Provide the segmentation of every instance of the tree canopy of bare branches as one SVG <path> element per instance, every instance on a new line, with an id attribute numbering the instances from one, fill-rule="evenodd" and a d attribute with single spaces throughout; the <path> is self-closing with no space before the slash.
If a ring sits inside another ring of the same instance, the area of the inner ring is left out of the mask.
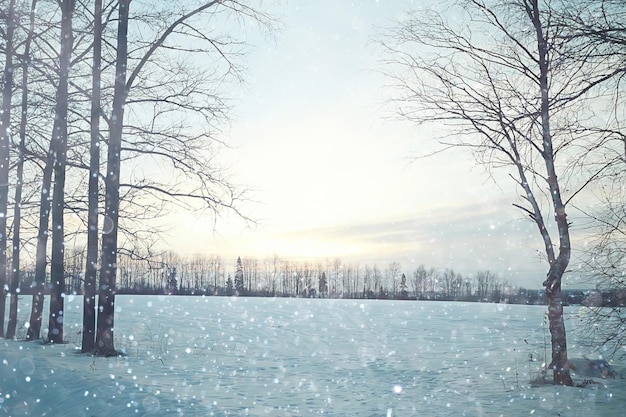
<path id="1" fill-rule="evenodd" d="M 562 278 L 570 262 L 572 246 L 570 222 L 567 217 L 567 205 L 605 169 L 601 166 L 594 172 L 578 175 L 571 168 L 571 161 L 579 158 L 589 145 L 609 136 L 606 125 L 598 126 L 596 114 L 599 107 L 615 101 L 613 86 L 624 74 L 623 56 L 603 52 L 604 44 L 577 25 L 575 30 L 570 16 L 580 16 L 575 9 L 590 7 L 582 2 L 545 2 L 537 0 L 510 0 L 495 2 L 484 0 L 466 0 L 452 3 L 446 10 L 415 10 L 379 39 L 384 55 L 383 70 L 391 81 L 393 104 L 401 118 L 417 124 L 432 126 L 443 134 L 440 138 L 441 149 L 452 147 L 466 148 L 490 170 L 498 169 L 506 172 L 520 194 L 520 200 L 513 203 L 536 224 L 545 254 L 548 272 L 543 284 L 548 295 L 554 383 L 572 385 L 567 362 L 567 344 L 561 296 Z"/>
<path id="2" fill-rule="evenodd" d="M 27 340 L 40 338 L 45 280 L 49 270 L 52 274 L 56 294 L 62 294 L 64 246 L 89 242 L 90 252 L 86 274 L 93 290 L 96 267 L 101 269 L 101 312 L 112 314 L 101 329 L 101 343 L 92 348 L 87 340 L 84 349 L 106 355 L 114 353 L 112 311 L 115 289 L 116 255 L 140 241 L 146 246 L 163 237 L 163 217 L 172 210 L 185 210 L 217 220 L 222 212 L 229 209 L 250 223 L 251 219 L 240 210 L 240 202 L 246 198 L 246 189 L 233 183 L 218 161 L 218 150 L 227 145 L 223 133 L 229 122 L 231 106 L 227 99 L 228 84 L 243 82 L 242 58 L 247 52 L 243 26 L 252 25 L 271 33 L 275 20 L 247 2 L 225 1 L 146 2 L 141 0 L 100 2 L 96 5 L 72 0 L 60 2 L 40 2 L 34 11 L 36 1 L 3 1 L 0 52 L 4 65 L 2 78 L 3 106 L 0 134 L 0 229 L 5 230 L 11 204 L 8 191 L 17 176 L 23 191 L 15 194 L 21 211 L 15 211 L 23 228 L 14 233 L 21 257 L 13 256 L 15 271 L 20 271 L 19 260 L 35 262 L 34 293 Z M 48 340 L 62 342 L 62 297 L 55 296 L 50 316 Z M 0 286 L 4 292 L 7 271 L 6 242 L 11 232 L 0 232 Z M 29 114 L 27 118 L 13 111 L 21 93 L 29 92 L 22 101 Z M 25 140 L 18 145 L 11 134 L 18 128 Z M 17 175 L 12 159 L 16 155 L 23 159 Z M 84 307 L 94 309 L 95 299 L 92 291 Z M 21 75 L 24 85 L 13 82 Z M 87 328 L 87 339 L 96 333 Z M 48 236 L 52 234 L 52 249 L 48 245 Z M 94 319 L 84 321 L 89 329 Z"/>

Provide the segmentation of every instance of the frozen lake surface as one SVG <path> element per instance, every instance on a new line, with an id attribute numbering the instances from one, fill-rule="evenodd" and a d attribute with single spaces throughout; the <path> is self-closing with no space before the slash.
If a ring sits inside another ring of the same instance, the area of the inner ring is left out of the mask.
<path id="1" fill-rule="evenodd" d="M 15 341 L 0 340 L 0 415 L 15 416 L 333 416 L 623 416 L 626 405 L 626 384 L 624 379 L 595 379 L 599 384 L 584 388 L 547 386 L 531 389 L 529 379 L 538 375 L 549 338 L 544 306 L 402 301 L 150 296 L 117 296 L 116 346 L 127 354 L 117 358 L 95 358 L 75 353 L 80 340 L 82 297 L 69 297 L 66 301 L 66 344 L 53 346 Z M 579 307 L 566 308 L 570 358 L 590 353 L 579 347 L 571 331 L 578 321 Z M 20 301 L 20 326 L 28 321 L 30 296 Z M 624 370 L 623 364 L 612 364 L 620 375 Z"/>

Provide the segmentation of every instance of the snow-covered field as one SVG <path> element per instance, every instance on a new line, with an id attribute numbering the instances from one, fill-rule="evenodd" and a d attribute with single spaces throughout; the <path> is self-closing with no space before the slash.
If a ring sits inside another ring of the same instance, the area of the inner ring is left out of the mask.
<path id="1" fill-rule="evenodd" d="M 116 347 L 125 351 L 125 356 L 106 359 L 77 354 L 81 325 L 82 297 L 69 297 L 66 301 L 66 344 L 53 346 L 0 339 L 0 415 L 19 416 L 359 416 L 623 416 L 626 405 L 626 383 L 624 379 L 594 379 L 601 383 L 586 388 L 554 387 L 529 388 L 529 378 L 537 376 L 548 337 L 543 306 L 430 302 L 154 296 L 117 296 Z M 30 306 L 26 296 L 20 303 L 20 324 L 27 322 Z M 588 353 L 579 349 L 570 330 L 570 357 Z M 569 329 L 576 325 L 578 308 L 567 308 Z M 621 364 L 612 364 L 620 375 L 624 370 Z"/>

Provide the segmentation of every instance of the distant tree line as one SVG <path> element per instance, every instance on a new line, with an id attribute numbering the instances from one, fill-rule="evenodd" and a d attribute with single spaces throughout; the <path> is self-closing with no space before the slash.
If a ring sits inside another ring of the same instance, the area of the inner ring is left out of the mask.
<path id="1" fill-rule="evenodd" d="M 261 259 L 240 257 L 234 262 L 219 255 L 184 257 L 170 251 L 158 257 L 139 256 L 128 254 L 120 257 L 117 294 L 160 295 L 189 295 L 274 297 L 429 300 L 479 302 L 505 302 L 513 304 L 547 305 L 548 301 L 544 290 L 516 287 L 493 272 L 486 270 L 467 275 L 456 272 L 451 268 L 439 269 L 420 265 L 412 270 L 403 271 L 399 262 L 392 262 L 382 269 L 377 265 L 348 264 L 338 258 L 319 261 L 295 261 L 283 259 L 277 256 Z M 563 289 L 564 305 L 585 305 L 591 307 L 622 307 L 626 305 L 626 291 L 619 286 L 611 290 L 591 289 Z M 79 248 L 66 251 L 65 260 L 66 267 L 65 284 L 68 293 L 84 295 L 84 271 L 81 267 L 85 262 L 86 250 Z M 32 293 L 34 286 L 34 267 L 20 271 L 19 292 L 24 295 Z"/>
<path id="2" fill-rule="evenodd" d="M 513 291 L 512 286 L 490 271 L 480 271 L 470 276 L 465 276 L 449 268 L 442 270 L 421 265 L 410 271 L 403 271 L 399 262 L 391 262 L 385 267 L 347 263 L 338 258 L 319 261 L 295 261 L 275 256 L 263 259 L 240 257 L 234 262 L 217 255 L 209 256 L 181 257 L 169 252 L 157 261 L 136 261 L 126 258 L 118 266 L 120 272 L 118 293 L 148 294 L 215 295 L 225 295 L 316 298 L 399 299 L 403 298 L 449 300 L 488 301 L 496 302 L 502 300 Z"/>
<path id="3" fill-rule="evenodd" d="M 118 261 L 117 294 L 156 294 L 291 297 L 318 298 L 397 299 L 444 300 L 495 302 L 515 299 L 517 295 L 512 285 L 493 272 L 487 270 L 464 276 L 451 268 L 439 269 L 421 265 L 411 270 L 404 270 L 398 262 L 392 262 L 384 267 L 347 263 L 338 258 L 315 261 L 295 261 L 275 256 L 263 259 L 240 257 L 233 261 L 218 255 L 184 257 L 169 251 L 160 256 L 120 255 Z M 66 280 L 67 293 L 84 294 L 84 265 L 86 252 L 78 247 L 65 252 Z M 29 293 L 33 282 L 33 271 L 27 270 L 21 272 L 20 289 L 21 294 Z"/>
<path id="4" fill-rule="evenodd" d="M 420 265 L 412 270 L 403 271 L 399 262 L 392 262 L 382 269 L 377 265 L 348 264 L 338 258 L 319 261 L 292 261 L 275 256 L 263 259 L 240 257 L 234 262 L 219 255 L 184 257 L 169 251 L 161 256 L 154 257 L 131 255 L 120 256 L 117 294 L 160 295 L 184 295 L 327 298 L 378 299 L 402 299 L 481 302 L 504 302 L 516 304 L 546 305 L 548 301 L 544 290 L 516 287 L 493 272 L 486 270 L 467 275 L 456 272 L 451 268 L 439 269 Z M 584 305 L 590 307 L 613 307 L 620 308 L 626 306 L 626 290 L 621 286 L 610 289 L 563 289 L 563 305 Z M 84 270 L 80 268 L 85 262 L 86 250 L 79 248 L 66 251 L 65 260 L 66 267 L 65 284 L 68 293 L 84 295 Z M 20 271 L 19 292 L 24 295 L 32 293 L 34 286 L 34 267 Z"/>

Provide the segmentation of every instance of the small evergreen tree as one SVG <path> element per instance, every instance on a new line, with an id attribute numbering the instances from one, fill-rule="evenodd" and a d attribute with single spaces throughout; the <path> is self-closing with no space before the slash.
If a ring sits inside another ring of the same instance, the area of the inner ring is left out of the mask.
<path id="1" fill-rule="evenodd" d="M 244 285 L 244 276 L 242 262 L 240 257 L 238 257 L 236 264 L 235 281 L 234 279 L 235 291 L 235 295 L 244 295 L 245 288 Z"/>
<path id="2" fill-rule="evenodd" d="M 400 293 L 398 297 L 400 299 L 408 299 L 408 294 L 406 281 L 406 277 L 404 273 L 403 273 L 401 277 L 400 287 Z"/>

